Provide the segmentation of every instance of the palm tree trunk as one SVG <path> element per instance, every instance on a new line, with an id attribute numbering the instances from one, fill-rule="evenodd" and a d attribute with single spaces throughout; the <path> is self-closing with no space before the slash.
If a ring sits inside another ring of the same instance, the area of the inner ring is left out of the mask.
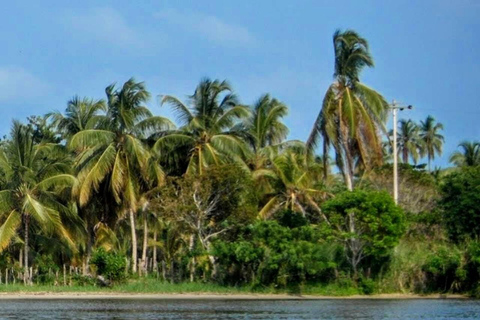
<path id="1" fill-rule="evenodd" d="M 87 227 L 87 240 L 86 255 L 84 263 L 83 271 L 83 275 L 87 275 L 89 272 L 89 266 L 92 252 L 93 242 L 93 232 L 92 227 L 88 226 Z"/>
<path id="2" fill-rule="evenodd" d="M 327 143 L 324 142 L 323 145 L 323 175 L 324 183 L 326 183 L 328 178 L 329 167 L 328 158 L 328 147 Z"/>
<path id="3" fill-rule="evenodd" d="M 29 217 L 28 215 L 24 215 L 24 264 L 24 284 L 30 284 L 29 269 L 28 253 L 29 247 Z"/>
<path id="4" fill-rule="evenodd" d="M 157 228 L 154 228 L 153 240 L 154 244 L 153 249 L 153 268 L 154 272 L 158 272 L 157 254 L 157 244 L 156 246 L 157 238 Z"/>
<path id="5" fill-rule="evenodd" d="M 403 151 L 403 163 L 408 164 L 408 151 L 405 147 L 402 151 Z"/>
<path id="6" fill-rule="evenodd" d="M 132 255 L 132 273 L 136 273 L 137 271 L 137 242 L 135 226 L 135 221 L 134 212 L 131 208 L 129 211 L 130 223 L 131 227 Z"/>
<path id="7" fill-rule="evenodd" d="M 146 263 L 147 257 L 148 237 L 148 230 L 147 211 L 145 210 L 143 210 L 144 234 L 143 240 L 142 257 L 142 266 L 141 266 L 144 272 L 145 272 L 147 268 Z"/>
<path id="8" fill-rule="evenodd" d="M 190 282 L 194 282 L 195 278 L 196 260 L 195 255 L 194 257 L 192 253 L 192 256 L 190 263 Z M 190 237 L 189 250 L 191 254 L 195 247 L 195 236 L 193 233 Z"/>

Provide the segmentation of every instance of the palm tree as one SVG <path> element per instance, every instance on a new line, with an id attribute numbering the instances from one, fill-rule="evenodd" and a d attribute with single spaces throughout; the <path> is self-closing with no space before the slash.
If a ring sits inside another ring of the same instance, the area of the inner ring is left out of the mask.
<path id="1" fill-rule="evenodd" d="M 67 107 L 65 111 L 65 115 L 57 111 L 47 114 L 47 117 L 52 119 L 53 123 L 64 139 L 69 138 L 83 130 L 95 128 L 99 119 L 101 119 L 100 112 L 106 111 L 106 105 L 104 100 L 95 100 L 88 98 L 81 98 L 76 96 L 67 102 Z"/>
<path id="2" fill-rule="evenodd" d="M 480 166 L 480 142 L 476 141 L 471 142 L 467 141 L 464 141 L 459 144 L 459 146 L 463 151 L 457 151 L 452 154 L 449 161 L 459 167 L 464 166 Z"/>
<path id="3" fill-rule="evenodd" d="M 424 151 L 428 158 L 428 169 L 430 172 L 431 164 L 431 160 L 434 160 L 436 154 L 441 155 L 444 139 L 443 135 L 438 132 L 443 129 L 443 125 L 440 123 L 435 123 L 435 119 L 431 116 L 428 116 L 425 121 L 420 121 L 420 137 L 422 140 L 424 145 L 425 151 Z"/>
<path id="4" fill-rule="evenodd" d="M 50 234 L 55 232 L 59 234 L 73 246 L 70 236 L 62 224 L 61 212 L 67 210 L 67 206 L 59 200 L 59 194 L 67 188 L 71 188 L 76 180 L 74 176 L 68 174 L 70 165 L 66 160 L 64 151 L 61 146 L 54 144 L 36 144 L 32 128 L 15 121 L 11 131 L 11 138 L 0 152 L 0 168 L 3 174 L 2 189 L 0 193 L 0 211 L 2 222 L 0 229 L 0 250 L 5 249 L 21 228 L 23 233 L 24 275 L 24 283 L 30 283 L 29 266 L 29 233 L 34 227 Z"/>
<path id="5" fill-rule="evenodd" d="M 276 99 L 270 97 L 267 93 L 259 98 L 251 108 L 252 110 L 249 117 L 235 127 L 235 130 L 245 133 L 245 141 L 249 144 L 251 152 L 248 153 L 246 161 L 252 171 L 268 167 L 274 157 L 275 157 L 287 148 L 292 148 L 297 147 L 299 152 L 304 152 L 304 143 L 297 140 L 284 141 L 289 132 L 288 127 L 282 122 L 282 118 L 286 116 L 288 112 L 288 107 Z"/>
<path id="6" fill-rule="evenodd" d="M 155 150 L 163 156 L 170 156 L 187 151 L 187 163 L 186 174 L 202 174 L 203 170 L 210 165 L 223 163 L 228 160 L 239 160 L 239 156 L 246 151 L 242 137 L 246 134 L 240 130 L 233 130 L 234 125 L 248 114 L 248 107 L 238 105 L 238 100 L 227 81 L 203 79 L 197 87 L 193 95 L 189 97 L 190 102 L 188 106 L 177 98 L 169 95 L 163 96 L 161 103 L 168 103 L 177 114 L 178 119 L 182 126 L 179 130 L 172 131 L 158 139 L 154 146 Z"/>
<path id="7" fill-rule="evenodd" d="M 353 190 L 353 177 L 356 158 L 368 169 L 371 165 L 380 163 L 382 159 L 382 145 L 378 130 L 386 131 L 384 127 L 387 115 L 388 105 L 382 95 L 359 81 L 359 75 L 364 67 L 373 67 L 374 63 L 366 40 L 353 31 L 349 30 L 342 32 L 338 30 L 334 33 L 333 40 L 335 55 L 335 69 L 334 76 L 335 80 L 326 92 L 321 110 L 316 120 L 306 145 L 310 154 L 317 145 L 321 135 L 323 139 L 323 153 L 327 154 L 333 145 L 336 155 L 336 162 L 344 177 L 346 185 L 349 190 Z"/>
<path id="8" fill-rule="evenodd" d="M 420 137 L 420 131 L 418 125 L 413 121 L 411 119 L 407 120 L 403 119 L 399 121 L 399 129 L 397 133 L 397 146 L 401 154 L 403 163 L 408 164 L 409 157 L 411 157 L 415 165 L 416 164 L 421 154 L 423 149 L 423 145 L 422 141 Z M 391 131 L 390 135 L 394 134 Z"/>
<path id="9" fill-rule="evenodd" d="M 265 219 L 269 218 L 272 214 L 282 208 L 300 212 L 306 217 L 307 211 L 310 207 L 319 214 L 328 224 L 328 221 L 317 204 L 316 199 L 323 197 L 327 194 L 314 186 L 315 182 L 312 178 L 312 173 L 308 171 L 309 167 L 305 165 L 304 155 L 288 150 L 275 158 L 270 169 L 260 169 L 254 172 L 253 176 L 256 181 L 260 180 L 262 185 L 261 189 L 265 191 L 266 203 L 259 212 L 259 217 Z"/>
<path id="10" fill-rule="evenodd" d="M 135 230 L 135 213 L 138 208 L 138 198 L 141 185 L 153 177 L 149 169 L 150 155 L 149 151 L 141 140 L 159 131 L 169 130 L 175 127 L 168 119 L 152 115 L 148 108 L 143 105 L 149 99 L 150 95 L 142 82 L 136 82 L 132 77 L 120 89 L 116 89 L 114 83 L 106 88 L 107 100 L 107 110 L 106 115 L 99 119 L 97 127 L 80 131 L 73 136 L 70 141 L 70 147 L 79 152 L 76 161 L 76 166 L 79 172 L 79 179 L 78 198 L 81 206 L 86 204 L 94 192 L 99 192 L 102 184 L 118 204 L 128 213 L 130 221 L 132 250 L 132 271 L 137 272 L 137 240 Z M 156 170 L 158 181 L 163 178 L 161 170 Z"/>
<path id="11" fill-rule="evenodd" d="M 288 114 L 288 107 L 284 104 L 276 99 L 270 97 L 267 93 L 259 98 L 257 102 L 254 104 L 252 114 L 247 120 L 245 124 L 246 129 L 253 139 L 251 142 L 252 147 L 255 152 L 265 147 L 279 144 L 284 141 L 289 131 L 286 125 L 280 120 Z"/>

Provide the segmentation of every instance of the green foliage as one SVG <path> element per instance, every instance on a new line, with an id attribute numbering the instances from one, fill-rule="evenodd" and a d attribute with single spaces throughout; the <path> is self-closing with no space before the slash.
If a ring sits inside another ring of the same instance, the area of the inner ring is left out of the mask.
<path id="1" fill-rule="evenodd" d="M 458 242 L 470 238 L 480 238 L 480 167 L 466 167 L 445 177 L 444 182 L 441 188 L 442 192 L 442 197 L 440 206 L 443 211 L 443 216 L 446 229 L 450 238 L 454 241 Z"/>
<path id="2" fill-rule="evenodd" d="M 34 280 L 42 284 L 46 284 L 48 283 L 53 284 L 55 279 L 55 273 L 59 271 L 60 269 L 53 259 L 52 255 L 38 255 L 35 260 L 35 264 L 38 270 L 37 276 Z"/>
<path id="3" fill-rule="evenodd" d="M 308 224 L 308 220 L 300 213 L 292 211 L 288 209 L 284 209 L 277 213 L 274 218 L 284 227 L 292 228 L 296 228 L 304 226 Z"/>
<path id="4" fill-rule="evenodd" d="M 359 287 L 362 293 L 368 295 L 373 294 L 376 290 L 376 284 L 374 280 L 369 278 L 361 277 L 359 283 Z"/>
<path id="5" fill-rule="evenodd" d="M 431 251 L 427 257 L 426 261 L 422 268 L 425 273 L 427 278 L 426 285 L 428 291 L 449 291 L 454 283 L 463 281 L 466 277 L 464 270 L 462 268 L 462 252 L 456 248 L 441 246 L 434 251 Z"/>
<path id="6" fill-rule="evenodd" d="M 102 248 L 98 248 L 94 253 L 92 257 L 91 263 L 96 266 L 97 274 L 104 276 L 107 279 L 111 281 L 120 281 L 125 279 L 126 275 L 125 268 L 126 270 L 126 258 L 122 255 L 111 252 L 107 252 Z"/>
<path id="7" fill-rule="evenodd" d="M 336 231 L 336 236 L 342 241 L 358 240 L 363 248 L 363 255 L 366 257 L 370 256 L 377 259 L 388 256 L 406 230 L 406 218 L 401 208 L 397 207 L 388 193 L 384 192 L 366 191 L 356 190 L 352 192 L 345 192 L 324 203 L 323 208 L 325 213 L 329 218 Z"/>
<path id="8" fill-rule="evenodd" d="M 294 228 L 285 227 L 274 221 L 261 221 L 245 229 L 239 240 L 233 242 L 217 241 L 214 247 L 214 253 L 217 257 L 230 278 L 226 281 L 242 279 L 246 282 L 252 281 L 258 285 L 273 285 L 281 287 L 295 286 L 313 280 L 324 280 L 330 276 L 336 266 L 334 259 L 337 247 L 330 245 L 323 241 L 325 235 L 316 227 L 306 225 Z M 239 265 L 238 270 L 228 270 L 232 263 Z"/>

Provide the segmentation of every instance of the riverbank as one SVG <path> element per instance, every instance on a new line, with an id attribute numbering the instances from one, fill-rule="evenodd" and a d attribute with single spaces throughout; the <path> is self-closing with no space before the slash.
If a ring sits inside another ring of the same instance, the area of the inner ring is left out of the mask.
<path id="1" fill-rule="evenodd" d="M 464 295 L 453 294 L 445 295 L 441 294 L 429 295 L 405 294 L 387 294 L 365 295 L 339 296 L 294 295 L 282 294 L 224 294 L 200 293 L 158 294 L 126 293 L 83 292 L 18 292 L 14 293 L 0 293 L 0 300 L 30 299 L 39 300 L 72 300 L 76 299 L 87 300 L 95 300 L 106 299 L 110 300 L 121 299 L 158 300 L 307 300 L 348 299 L 358 300 L 361 299 L 371 300 L 375 299 L 388 300 L 427 299 L 469 299 Z"/>
<path id="2" fill-rule="evenodd" d="M 30 286 L 26 286 L 21 283 L 0 285 L 0 299 L 190 299 L 194 300 L 203 299 L 212 300 L 216 299 L 249 300 L 293 300 L 316 299 L 453 299 L 468 298 L 468 295 L 448 294 L 433 294 L 423 295 L 406 293 L 382 292 L 374 292 L 370 295 L 363 294 L 357 287 L 345 287 L 333 284 L 323 285 L 307 285 L 289 290 L 269 287 L 245 287 L 224 286 L 210 283 L 194 282 L 170 283 L 151 278 L 143 278 L 141 279 L 134 279 L 108 287 L 101 287 L 93 285 L 80 285 L 76 284 L 70 285 L 34 284 Z"/>

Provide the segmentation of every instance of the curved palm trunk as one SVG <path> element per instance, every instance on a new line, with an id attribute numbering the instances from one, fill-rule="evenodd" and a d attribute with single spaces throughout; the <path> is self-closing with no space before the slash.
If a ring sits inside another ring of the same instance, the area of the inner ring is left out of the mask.
<path id="1" fill-rule="evenodd" d="M 131 227 L 132 255 L 132 273 L 136 273 L 137 271 L 137 240 L 136 236 L 135 223 L 134 212 L 131 208 L 129 211 L 130 223 Z"/>

